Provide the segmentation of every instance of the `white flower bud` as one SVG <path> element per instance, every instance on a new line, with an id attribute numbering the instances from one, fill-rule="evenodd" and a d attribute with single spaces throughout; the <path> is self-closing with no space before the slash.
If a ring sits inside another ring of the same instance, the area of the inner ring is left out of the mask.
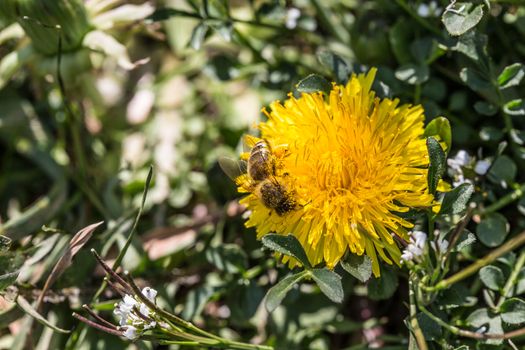
<path id="1" fill-rule="evenodd" d="M 491 165 L 491 162 L 487 160 L 479 160 L 476 164 L 474 170 L 478 175 L 485 175 L 489 169 Z"/>
<path id="2" fill-rule="evenodd" d="M 134 340 L 137 336 L 137 328 L 133 326 L 126 326 L 125 329 L 124 333 L 123 331 L 123 336 L 131 340 Z"/>

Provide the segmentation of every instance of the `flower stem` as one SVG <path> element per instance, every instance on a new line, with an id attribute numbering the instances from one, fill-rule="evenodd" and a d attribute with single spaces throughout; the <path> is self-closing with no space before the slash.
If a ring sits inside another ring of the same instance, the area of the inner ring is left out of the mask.
<path id="1" fill-rule="evenodd" d="M 413 279 L 416 274 L 412 274 L 409 279 L 409 294 L 410 308 L 409 306 L 410 314 L 410 320 L 411 330 L 415 338 L 417 345 L 418 350 L 427 350 L 428 348 L 424 335 L 420 327 L 416 316 L 417 310 L 415 293 L 413 285 Z"/>
<path id="2" fill-rule="evenodd" d="M 525 249 L 523 249 L 520 254 L 506 283 L 501 294 L 501 296 L 496 305 L 496 308 L 502 307 L 501 306 L 506 299 L 506 298 L 510 296 L 509 294 L 514 286 L 521 271 L 521 270 L 525 264 Z"/>
<path id="3" fill-rule="evenodd" d="M 484 214 L 483 215 L 495 212 L 505 206 L 522 197 L 525 193 L 525 183 L 524 183 L 513 191 L 497 200 L 496 202 L 486 207 L 482 210 L 480 214 Z"/>
<path id="4" fill-rule="evenodd" d="M 525 335 L 525 328 L 520 329 L 506 333 L 499 334 L 487 333 L 479 333 L 466 330 L 453 326 L 442 320 L 438 317 L 433 314 L 421 304 L 419 304 L 419 309 L 426 315 L 442 327 L 446 329 L 453 334 L 469 338 L 478 339 L 482 340 L 485 339 L 509 339 L 520 336 Z"/>
<path id="5" fill-rule="evenodd" d="M 483 267 L 489 264 L 501 256 L 525 243 L 525 230 L 485 256 L 457 273 L 448 278 L 441 281 L 434 286 L 429 287 L 421 285 L 422 289 L 428 292 L 440 290 L 447 288 L 453 284 L 462 280 L 470 276 Z"/>

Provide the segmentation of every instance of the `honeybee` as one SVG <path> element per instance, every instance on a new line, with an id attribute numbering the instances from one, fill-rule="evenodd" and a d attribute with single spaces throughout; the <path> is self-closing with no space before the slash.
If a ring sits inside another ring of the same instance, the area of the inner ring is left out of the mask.
<path id="1" fill-rule="evenodd" d="M 249 154 L 247 161 L 242 160 L 238 161 L 228 158 L 219 158 L 219 164 L 225 173 L 233 180 L 237 183 L 240 176 L 246 176 L 248 180 L 242 183 L 246 188 L 248 192 L 255 194 L 267 208 L 272 209 L 280 216 L 281 216 L 295 209 L 296 203 L 292 195 L 280 181 L 276 178 L 276 159 L 269 144 L 264 140 L 260 140 L 255 142 Z"/>

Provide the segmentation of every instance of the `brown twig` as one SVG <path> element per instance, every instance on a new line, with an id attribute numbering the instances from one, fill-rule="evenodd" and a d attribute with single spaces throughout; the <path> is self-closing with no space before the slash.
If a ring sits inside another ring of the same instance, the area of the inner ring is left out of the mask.
<path id="1" fill-rule="evenodd" d="M 117 327 L 113 324 L 103 318 L 94 312 L 88 305 L 85 304 L 81 306 L 94 318 L 101 323 L 109 328 L 116 330 L 117 330 Z"/>
<path id="2" fill-rule="evenodd" d="M 107 265 L 94 249 L 91 249 L 91 251 L 94 255 L 96 259 L 106 272 L 118 282 L 123 287 L 127 294 L 132 294 L 132 289 L 130 285 L 121 277 Z"/>
<path id="3" fill-rule="evenodd" d="M 92 321 L 74 312 L 72 316 L 76 318 L 82 322 L 92 327 L 100 330 L 110 334 L 118 336 L 122 336 L 123 332 L 118 330 L 107 327 Z"/>

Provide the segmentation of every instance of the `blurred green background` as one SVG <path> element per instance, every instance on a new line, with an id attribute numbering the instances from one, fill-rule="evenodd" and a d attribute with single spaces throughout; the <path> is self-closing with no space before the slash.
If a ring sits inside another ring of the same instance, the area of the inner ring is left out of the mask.
<path id="1" fill-rule="evenodd" d="M 333 304 L 309 283 L 294 289 L 275 312 L 268 314 L 261 302 L 268 288 L 289 272 L 245 228 L 234 185 L 221 171 L 216 160 L 221 155 L 234 156 L 241 150 L 240 137 L 255 132 L 255 124 L 263 118 L 261 108 L 295 90 L 296 83 L 312 72 L 343 83 L 350 73 L 376 66 L 380 69 L 374 86 L 379 96 L 396 97 L 407 103 L 423 103 L 428 121 L 443 114 L 452 122 L 453 153 L 465 148 L 471 155 L 501 163 L 477 184 L 477 202 L 489 204 L 524 182 L 525 154 L 523 128 L 524 86 L 496 81 L 504 66 L 525 61 L 525 7 L 521 1 L 474 1 L 462 26 L 445 29 L 441 16 L 447 11 L 448 1 L 363 0 L 227 1 L 160 0 L 156 1 L 31 1 L 1 0 L 0 11 L 0 233 L 12 239 L 11 249 L 1 251 L 2 287 L 12 284 L 0 299 L 0 349 L 167 349 L 142 341 L 132 344 L 81 325 L 70 314 L 91 301 L 104 276 L 88 249 L 93 247 L 111 263 L 125 243 L 141 200 L 149 167 L 153 165 L 154 175 L 137 233 L 122 263 L 143 284 L 159 289 L 159 303 L 210 331 L 243 341 L 266 342 L 278 349 L 363 349 L 371 347 L 406 349 L 409 335 L 403 320 L 409 313 L 401 301 L 408 299 L 404 273 L 386 272 L 390 283 L 367 286 L 346 275 L 343 280 L 346 295 L 343 305 Z M 75 232 L 102 219 L 104 223 L 47 293 L 41 313 L 58 327 L 74 330 L 69 334 L 51 333 L 9 301 L 14 292 L 33 302 Z M 525 228 L 521 201 L 503 209 L 505 223 L 515 232 Z M 107 289 L 94 307 L 109 319 L 117 296 Z M 8 273 L 14 271 L 19 275 L 15 282 Z M 472 9 L 482 7 L 481 17 Z M 461 35 L 449 35 L 455 28 Z"/>

